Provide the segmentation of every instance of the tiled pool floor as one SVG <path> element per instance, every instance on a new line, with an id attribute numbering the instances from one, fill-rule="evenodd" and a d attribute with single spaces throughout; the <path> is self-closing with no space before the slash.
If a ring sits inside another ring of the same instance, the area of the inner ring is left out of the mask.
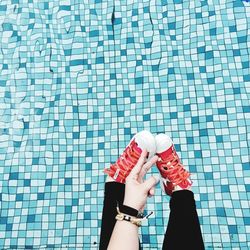
<path id="1" fill-rule="evenodd" d="M 171 136 L 184 163 L 192 173 L 193 186 L 206 249 L 250 249 L 250 165 L 249 152 L 250 130 L 250 89 L 249 52 L 250 2 L 226 0 L 202 1 L 185 0 L 137 1 L 104 1 L 100 0 L 84 1 L 77 0 L 67 1 L 3 0 L 0 5 L 0 249 L 97 249 L 99 240 L 104 184 L 103 168 L 116 160 L 135 132 L 146 129 L 155 134 L 163 132 Z M 156 211 L 142 227 L 144 249 L 160 249 L 169 213 L 169 198 L 163 196 L 159 187 L 154 198 L 150 198 L 147 209 Z"/>

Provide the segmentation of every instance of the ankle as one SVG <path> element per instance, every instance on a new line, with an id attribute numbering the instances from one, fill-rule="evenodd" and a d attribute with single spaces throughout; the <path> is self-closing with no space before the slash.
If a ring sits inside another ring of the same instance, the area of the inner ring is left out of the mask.
<path id="1" fill-rule="evenodd" d="M 115 180 L 111 177 L 108 175 L 105 182 L 107 183 L 108 182 L 115 182 Z"/>
<path id="2" fill-rule="evenodd" d="M 172 192 L 184 190 L 188 190 L 191 191 L 191 186 L 187 188 L 182 188 L 178 185 L 176 186 L 175 186 L 173 191 Z"/>

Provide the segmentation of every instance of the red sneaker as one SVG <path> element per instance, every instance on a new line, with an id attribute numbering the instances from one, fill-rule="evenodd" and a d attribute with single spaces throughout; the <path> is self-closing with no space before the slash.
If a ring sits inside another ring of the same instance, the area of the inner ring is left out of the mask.
<path id="1" fill-rule="evenodd" d="M 141 152 L 145 149 L 147 150 L 148 154 L 148 156 L 147 161 L 151 159 L 155 154 L 156 150 L 155 139 L 153 135 L 148 131 L 146 129 L 135 134 L 125 149 L 122 154 L 114 164 L 111 164 L 109 169 L 107 168 L 104 169 L 104 173 L 108 174 L 109 176 L 113 178 L 116 182 L 125 183 L 126 178 L 129 174 L 138 161 L 141 155 Z"/>
<path id="2" fill-rule="evenodd" d="M 169 136 L 165 134 L 158 134 L 155 136 L 156 148 L 156 154 L 159 158 L 156 165 L 160 172 L 162 178 L 162 182 L 161 182 L 163 190 L 171 197 L 173 190 L 178 189 L 188 189 L 192 186 L 192 182 L 189 178 L 190 174 L 184 167 L 180 160 L 179 156 L 178 156 L 173 143 Z"/>

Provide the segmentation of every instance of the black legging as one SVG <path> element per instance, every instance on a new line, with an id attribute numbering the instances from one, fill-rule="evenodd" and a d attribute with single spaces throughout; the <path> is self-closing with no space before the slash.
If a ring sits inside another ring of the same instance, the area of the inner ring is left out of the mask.
<path id="1" fill-rule="evenodd" d="M 183 190 L 174 192 L 173 193 L 170 200 L 170 213 L 169 220 L 164 240 L 162 250 L 205 250 L 201 232 L 200 225 L 196 209 L 195 201 L 193 192 L 188 190 Z M 104 207 L 103 205 L 102 221 L 100 241 L 99 250 L 106 250 L 108 246 L 111 235 L 116 222 L 115 217 L 117 213 L 116 208 L 118 200 L 119 203 L 123 203 L 125 188 L 125 184 L 114 182 L 108 182 L 105 184 Z M 142 249 L 141 244 L 139 244 L 139 249 Z"/>

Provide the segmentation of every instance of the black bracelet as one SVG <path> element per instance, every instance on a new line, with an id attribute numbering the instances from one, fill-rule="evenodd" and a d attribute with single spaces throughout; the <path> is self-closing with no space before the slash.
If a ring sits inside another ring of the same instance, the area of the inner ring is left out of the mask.
<path id="1" fill-rule="evenodd" d="M 133 208 L 129 206 L 123 205 L 119 205 L 119 208 L 120 212 L 121 212 L 128 215 L 138 218 L 143 218 L 143 213 L 140 212 L 134 208 Z"/>

